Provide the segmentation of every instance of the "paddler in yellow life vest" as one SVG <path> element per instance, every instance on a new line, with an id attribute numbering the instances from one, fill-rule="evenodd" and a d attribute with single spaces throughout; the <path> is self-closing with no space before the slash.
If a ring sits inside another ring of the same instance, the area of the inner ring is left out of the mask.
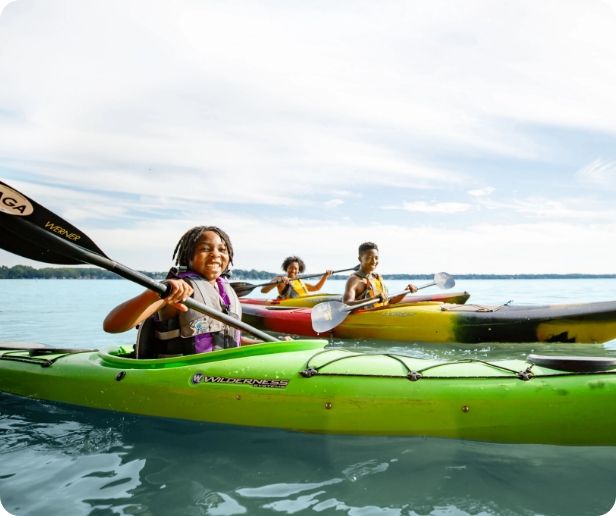
<path id="1" fill-rule="evenodd" d="M 277 286 L 278 294 L 278 299 L 285 299 L 306 296 L 321 289 L 326 281 L 332 274 L 333 270 L 327 270 L 316 284 L 308 284 L 300 279 L 295 279 L 297 275 L 305 271 L 305 263 L 299 256 L 289 256 L 282 262 L 282 270 L 286 272 L 286 276 L 278 276 L 272 279 L 273 284 L 264 286 L 261 290 L 262 293 L 267 293 Z"/>
<path id="2" fill-rule="evenodd" d="M 353 305 L 367 300 L 376 299 L 382 300 L 372 306 L 376 307 L 400 302 L 405 297 L 406 293 L 389 298 L 386 286 L 383 283 L 381 276 L 375 272 L 379 261 L 379 255 L 378 246 L 372 242 L 364 242 L 358 247 L 359 255 L 360 269 L 350 275 L 347 281 L 343 298 L 344 304 Z M 413 293 L 417 291 L 417 287 L 410 283 L 406 288 L 407 291 Z"/>

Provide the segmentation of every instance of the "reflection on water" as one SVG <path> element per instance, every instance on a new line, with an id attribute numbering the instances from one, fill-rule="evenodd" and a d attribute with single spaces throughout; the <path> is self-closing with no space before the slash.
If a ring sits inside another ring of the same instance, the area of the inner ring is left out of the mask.
<path id="1" fill-rule="evenodd" d="M 6 509 L 15 514 L 269 514 L 328 513 L 349 514 L 521 514 L 596 515 L 605 513 L 613 505 L 616 488 L 616 447 L 568 447 L 529 445 L 504 445 L 435 439 L 332 436 L 300 434 L 273 430 L 249 429 L 118 415 L 26 400 L 0 394 L 0 497 Z"/>

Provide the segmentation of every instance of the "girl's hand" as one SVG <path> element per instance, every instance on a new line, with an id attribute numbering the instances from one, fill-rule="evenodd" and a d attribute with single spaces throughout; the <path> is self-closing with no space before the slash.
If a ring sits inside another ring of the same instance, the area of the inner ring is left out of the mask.
<path id="1" fill-rule="evenodd" d="M 188 308 L 183 304 L 193 293 L 193 289 L 186 281 L 179 279 L 169 279 L 164 282 L 168 286 L 169 292 L 163 299 L 165 303 L 165 306 L 171 306 L 182 312 L 188 311 Z"/>

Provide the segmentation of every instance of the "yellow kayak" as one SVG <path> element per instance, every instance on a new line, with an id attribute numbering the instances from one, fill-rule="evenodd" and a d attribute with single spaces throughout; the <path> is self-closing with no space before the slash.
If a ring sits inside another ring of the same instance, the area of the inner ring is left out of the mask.
<path id="1" fill-rule="evenodd" d="M 349 314 L 344 321 L 325 334 L 340 338 L 353 338 L 421 342 L 454 342 L 467 343 L 490 342 L 547 342 L 600 343 L 616 338 L 616 301 L 575 304 L 518 306 L 514 305 L 488 306 L 433 303 L 396 304 L 372 309 L 361 309 Z M 243 321 L 264 330 L 294 335 L 316 336 L 312 326 L 311 308 L 273 307 L 243 304 Z"/>

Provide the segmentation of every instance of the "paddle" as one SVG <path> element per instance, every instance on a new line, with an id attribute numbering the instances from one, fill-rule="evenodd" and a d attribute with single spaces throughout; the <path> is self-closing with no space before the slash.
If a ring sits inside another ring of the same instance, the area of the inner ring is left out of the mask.
<path id="1" fill-rule="evenodd" d="M 270 281 L 266 283 L 257 284 L 253 284 L 246 282 L 232 282 L 230 283 L 232 287 L 235 291 L 238 297 L 242 297 L 250 293 L 254 288 L 272 285 L 274 285 L 282 282 L 283 281 Z M 311 274 L 299 275 L 292 279 L 294 280 L 299 279 L 304 279 L 316 277 L 323 276 L 324 273 L 317 274 Z M 355 267 L 332 271 L 332 275 L 333 274 L 355 270 L 359 270 L 359 265 L 355 266 Z"/>
<path id="2" fill-rule="evenodd" d="M 86 263 L 95 265 L 115 273 L 146 288 L 163 295 L 167 292 L 167 286 L 121 264 L 112 260 L 103 253 L 93 241 L 77 228 L 19 192 L 0 181 L 0 247 L 15 254 L 31 259 L 48 263 L 69 265 Z M 241 321 L 189 298 L 184 304 L 188 307 L 234 327 L 247 332 L 265 341 L 276 342 L 280 340 Z"/>
<path id="3" fill-rule="evenodd" d="M 322 333 L 329 331 L 339 325 L 352 311 L 380 302 L 380 298 L 368 300 L 364 302 L 353 305 L 348 305 L 340 301 L 329 301 L 317 304 L 312 308 L 311 315 L 312 327 L 315 332 Z M 455 284 L 454 278 L 446 272 L 439 272 L 434 275 L 434 280 L 427 284 L 418 287 L 418 290 L 426 288 L 435 285 L 443 289 L 447 289 L 452 288 Z M 389 297 L 395 297 L 408 292 L 408 290 L 404 290 Z"/>

